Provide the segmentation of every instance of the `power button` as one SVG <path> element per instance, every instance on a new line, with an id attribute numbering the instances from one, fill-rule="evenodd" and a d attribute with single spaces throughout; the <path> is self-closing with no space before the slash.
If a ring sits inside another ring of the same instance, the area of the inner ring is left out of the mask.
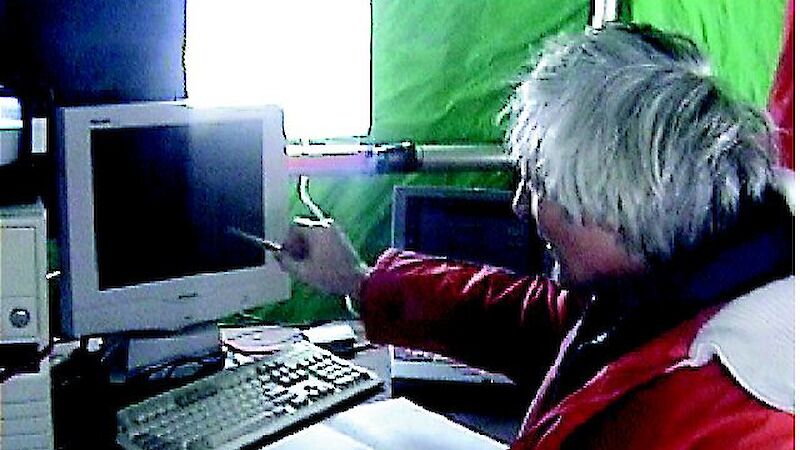
<path id="1" fill-rule="evenodd" d="M 29 311 L 25 309 L 18 308 L 11 310 L 9 318 L 12 325 L 17 328 L 23 328 L 27 326 L 30 322 L 31 316 Z"/>

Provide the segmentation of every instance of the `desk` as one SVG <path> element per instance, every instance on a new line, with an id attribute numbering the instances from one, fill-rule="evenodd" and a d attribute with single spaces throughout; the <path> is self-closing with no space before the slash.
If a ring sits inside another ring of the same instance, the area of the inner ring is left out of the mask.
<path id="1" fill-rule="evenodd" d="M 54 390 L 53 395 L 56 448 L 64 450 L 107 449 L 117 448 L 114 443 L 116 433 L 116 411 L 126 405 L 152 395 L 157 392 L 131 392 L 126 386 L 108 384 L 107 377 L 96 358 L 79 350 L 55 368 L 53 374 Z M 524 411 L 517 408 L 502 410 L 495 405 L 488 405 L 479 399 L 466 403 L 444 402 L 439 399 L 428 403 L 423 397 L 411 397 L 415 402 L 431 410 L 438 412 L 463 425 L 504 442 L 510 442 L 516 433 Z M 387 347 L 380 346 L 361 351 L 349 359 L 356 364 L 372 369 L 385 381 L 384 389 L 366 398 L 360 402 L 373 402 L 391 398 L 393 394 L 390 378 L 390 359 Z M 297 430 L 290 430 L 275 439 Z M 340 411 L 333 409 L 330 414 Z"/>

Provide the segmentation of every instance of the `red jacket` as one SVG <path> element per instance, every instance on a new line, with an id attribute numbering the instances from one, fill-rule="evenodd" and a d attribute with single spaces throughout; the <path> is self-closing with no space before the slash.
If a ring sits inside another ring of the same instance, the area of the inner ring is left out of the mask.
<path id="1" fill-rule="evenodd" d="M 737 449 L 794 448 L 793 414 L 778 411 L 760 402 L 738 385 L 716 359 L 700 367 L 686 366 L 690 343 L 714 311 L 707 311 L 652 340 L 605 366 L 581 388 L 562 399 L 553 399 L 548 395 L 559 370 L 563 351 L 574 336 L 583 304 L 541 277 L 521 277 L 498 268 L 473 266 L 391 249 L 382 256 L 362 288 L 362 313 L 368 336 L 373 341 L 415 347 L 447 354 L 478 366 L 502 372 L 525 382 L 541 384 L 512 449 L 594 448 L 599 449 Z"/>

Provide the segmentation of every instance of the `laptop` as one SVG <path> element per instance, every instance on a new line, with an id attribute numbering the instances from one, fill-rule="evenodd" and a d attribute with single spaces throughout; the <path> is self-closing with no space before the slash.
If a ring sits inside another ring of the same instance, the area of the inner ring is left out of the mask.
<path id="1" fill-rule="evenodd" d="M 513 212 L 511 206 L 513 195 L 512 191 L 445 187 L 396 187 L 393 196 L 392 239 L 393 247 L 462 261 L 499 266 L 521 273 L 544 273 L 549 263 L 544 245 L 531 223 L 520 219 Z M 496 386 L 514 385 L 512 381 L 503 375 L 472 367 L 441 355 L 416 349 L 393 346 L 390 351 L 392 385 L 415 383 Z"/>

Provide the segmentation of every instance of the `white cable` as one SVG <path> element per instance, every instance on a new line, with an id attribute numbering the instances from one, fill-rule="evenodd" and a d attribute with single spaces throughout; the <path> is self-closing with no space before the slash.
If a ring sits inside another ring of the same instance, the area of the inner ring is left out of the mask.
<path id="1" fill-rule="evenodd" d="M 299 177 L 298 190 L 300 199 L 305 206 L 309 209 L 313 216 L 321 222 L 327 221 L 328 219 L 322 210 L 315 204 L 310 195 L 308 189 L 310 181 L 308 176 L 302 175 Z"/>

